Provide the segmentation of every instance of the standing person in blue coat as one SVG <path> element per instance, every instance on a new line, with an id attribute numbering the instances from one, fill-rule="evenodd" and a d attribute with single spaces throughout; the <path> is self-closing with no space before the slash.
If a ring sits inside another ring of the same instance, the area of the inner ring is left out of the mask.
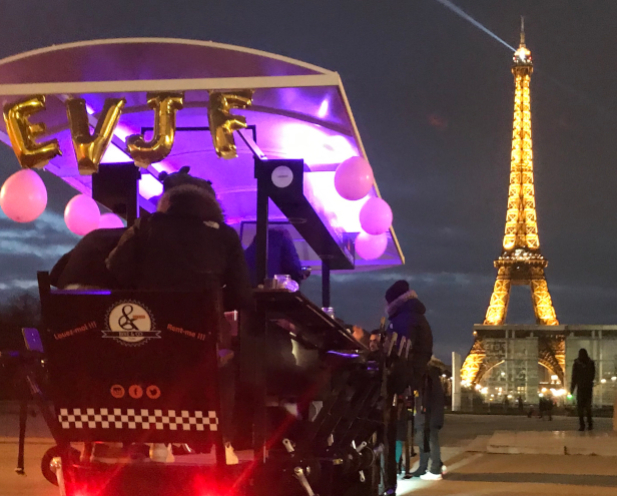
<path id="1" fill-rule="evenodd" d="M 405 378 L 401 377 L 400 384 L 394 387 L 400 395 L 405 388 L 410 385 L 412 390 L 418 390 L 419 381 L 426 369 L 428 363 L 432 356 L 433 348 L 433 339 L 431 327 L 425 317 L 426 307 L 419 299 L 415 291 L 411 290 L 407 280 L 398 280 L 386 291 L 387 311 L 389 321 L 388 334 L 396 333 L 399 341 L 403 337 L 411 341 L 411 349 Z"/>
<path id="2" fill-rule="evenodd" d="M 395 358 L 390 365 L 390 372 L 387 383 L 388 405 L 392 405 L 386 415 L 389 420 L 386 432 L 387 445 L 385 478 L 386 494 L 391 495 L 395 494 L 397 485 L 398 459 L 400 455 L 397 451 L 397 431 L 404 430 L 404 417 L 400 415 L 399 405 L 404 401 L 405 390 L 418 391 L 428 363 L 432 356 L 433 344 L 432 330 L 425 316 L 426 308 L 418 298 L 416 292 L 410 289 L 408 282 L 404 280 L 398 280 L 386 292 L 385 297 L 387 304 L 386 310 L 389 320 L 387 331 L 388 335 L 397 334 L 397 342 L 393 349 L 399 349 L 399 345 L 403 337 L 410 341 L 411 347 L 407 359 Z M 399 441 L 399 452 L 403 444 Z"/>
<path id="3" fill-rule="evenodd" d="M 419 477 L 424 480 L 441 480 L 445 467 L 442 462 L 439 440 L 439 430 L 443 427 L 444 419 L 445 397 L 440 377 L 440 370 L 430 361 L 426 371 L 423 376 L 420 389 L 417 393 L 415 418 L 416 438 L 420 453 L 419 466 L 417 470 L 410 475 L 414 477 Z"/>

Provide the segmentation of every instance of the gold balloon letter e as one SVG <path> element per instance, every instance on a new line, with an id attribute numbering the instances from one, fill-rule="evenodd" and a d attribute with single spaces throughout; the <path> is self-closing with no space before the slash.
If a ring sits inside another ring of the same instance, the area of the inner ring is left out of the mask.
<path id="1" fill-rule="evenodd" d="M 67 112 L 75 154 L 80 174 L 85 175 L 90 175 L 97 172 L 100 161 L 111 140 L 115 128 L 119 120 L 122 109 L 125 104 L 125 98 L 119 99 L 106 99 L 105 104 L 93 135 L 91 135 L 85 99 L 73 99 L 67 100 L 66 105 Z"/>
<path id="2" fill-rule="evenodd" d="M 45 132 L 46 128 L 44 123 L 31 124 L 27 118 L 31 115 L 45 109 L 45 99 L 44 95 L 34 96 L 4 106 L 4 118 L 7 130 L 13 149 L 22 168 L 42 168 L 53 158 L 61 154 L 58 143 L 56 139 L 41 143 L 36 143 L 35 138 Z"/>
<path id="3" fill-rule="evenodd" d="M 242 90 L 232 93 L 210 92 L 209 99 L 209 107 L 208 111 L 210 131 L 215 149 L 218 156 L 222 158 L 229 159 L 235 158 L 237 155 L 233 132 L 237 130 L 246 128 L 246 121 L 245 117 L 231 114 L 229 109 L 236 108 L 242 109 L 252 105 L 253 90 Z"/>
<path id="4" fill-rule="evenodd" d="M 132 135 L 128 137 L 126 142 L 129 153 L 137 165 L 142 167 L 146 167 L 150 164 L 159 162 L 170 154 L 174 141 L 176 126 L 176 111 L 182 109 L 184 98 L 182 93 L 153 93 L 147 95 L 148 106 L 155 111 L 153 136 L 151 140 L 146 142 L 142 135 Z"/>

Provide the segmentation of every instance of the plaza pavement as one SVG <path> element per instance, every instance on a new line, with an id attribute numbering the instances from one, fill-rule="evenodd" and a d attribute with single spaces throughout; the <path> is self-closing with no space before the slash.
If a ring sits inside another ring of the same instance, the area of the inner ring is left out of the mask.
<path id="1" fill-rule="evenodd" d="M 587 438 L 595 445 L 594 437 L 610 437 L 617 445 L 617 438 L 609 434 L 612 430 L 612 419 L 597 419 L 594 434 L 576 432 L 577 418 L 556 417 L 551 421 L 512 416 L 446 415 L 446 423 L 442 433 L 443 458 L 449 472 L 443 481 L 426 482 L 416 479 L 400 482 L 398 494 L 413 496 L 512 496 L 516 495 L 561 496 L 579 495 L 600 496 L 614 496 L 617 492 L 617 456 L 509 454 L 488 453 L 490 441 L 496 433 L 536 432 L 538 440 L 543 436 L 552 436 L 551 431 L 572 432 L 571 436 L 581 439 Z M 26 476 L 15 475 L 17 451 L 18 418 L 16 408 L 0 408 L 0 496 L 58 496 L 58 489 L 44 480 L 40 472 L 40 459 L 53 442 L 41 416 L 28 418 L 28 443 L 26 447 Z"/>

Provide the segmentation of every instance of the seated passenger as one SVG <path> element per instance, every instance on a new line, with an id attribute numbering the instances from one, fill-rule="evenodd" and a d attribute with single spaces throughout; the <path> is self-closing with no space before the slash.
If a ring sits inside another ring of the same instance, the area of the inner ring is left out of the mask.
<path id="1" fill-rule="evenodd" d="M 307 276 L 301 265 L 299 257 L 290 234 L 285 228 L 271 228 L 268 233 L 268 263 L 267 278 L 272 278 L 276 275 L 283 274 L 289 275 L 295 281 L 300 284 Z M 257 281 L 256 268 L 256 236 L 245 252 L 246 259 L 250 272 L 251 282 L 254 288 L 263 281 Z"/>
<path id="2" fill-rule="evenodd" d="M 247 310 L 252 306 L 252 292 L 241 242 L 235 230 L 224 223 L 223 214 L 210 183 L 184 174 L 185 184 L 174 185 L 161 197 L 156 214 L 138 220 L 124 235 L 107 260 L 107 266 L 123 287 L 150 290 L 168 290 L 201 291 L 210 288 L 214 281 L 223 289 L 223 303 L 226 310 Z M 233 367 L 223 367 L 220 372 L 223 385 L 221 393 L 222 408 L 227 412 L 232 412 L 234 391 Z M 227 464 L 239 463 L 231 446 L 232 426 L 231 413 L 221 417 L 221 429 L 225 438 Z"/>
<path id="3" fill-rule="evenodd" d="M 218 280 L 223 290 L 225 309 L 230 310 L 248 309 L 252 303 L 252 294 L 245 260 L 239 237 L 233 228 L 224 223 L 221 208 L 209 183 L 203 180 L 204 185 L 185 184 L 171 188 L 161 199 L 156 213 L 151 216 L 139 219 L 122 237 L 118 245 L 107 258 L 107 267 L 124 288 L 199 291 L 208 288 L 214 276 Z"/>
<path id="4" fill-rule="evenodd" d="M 113 229 L 96 229 L 84 236 L 71 251 L 65 254 L 54 266 L 50 274 L 51 284 L 56 287 L 62 289 L 89 288 L 99 288 L 116 289 L 120 285 L 107 268 L 105 262 L 110 253 L 115 247 L 126 230 L 125 228 L 115 228 Z"/>

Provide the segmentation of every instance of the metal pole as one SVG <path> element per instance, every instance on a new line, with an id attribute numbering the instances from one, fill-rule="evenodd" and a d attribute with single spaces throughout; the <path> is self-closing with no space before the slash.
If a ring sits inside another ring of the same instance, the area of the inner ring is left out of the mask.
<path id="1" fill-rule="evenodd" d="M 461 400 L 462 396 L 461 385 L 461 355 L 455 352 L 452 352 L 452 390 L 451 394 L 452 400 L 452 411 L 456 412 L 461 410 Z"/>
<path id="2" fill-rule="evenodd" d="M 257 180 L 257 214 L 256 237 L 256 274 L 257 284 L 263 284 L 268 275 L 267 271 L 268 263 L 268 226 L 269 204 L 269 198 L 264 178 L 262 178 L 263 172 L 259 170 L 261 164 L 261 160 L 255 159 L 255 176 Z"/>
<path id="3" fill-rule="evenodd" d="M 331 305 L 331 296 L 330 270 L 329 261 L 324 259 L 322 262 L 322 308 L 329 308 Z"/>

